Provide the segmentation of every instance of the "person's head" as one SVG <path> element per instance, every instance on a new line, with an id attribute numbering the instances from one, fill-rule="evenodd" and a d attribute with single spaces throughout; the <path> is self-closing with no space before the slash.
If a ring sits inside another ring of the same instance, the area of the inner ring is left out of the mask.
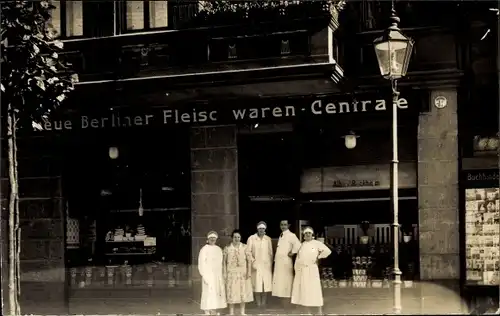
<path id="1" fill-rule="evenodd" d="M 207 235 L 207 244 L 212 245 L 214 245 L 216 242 L 218 238 L 218 236 L 217 232 L 213 231 L 210 231 Z"/>
<path id="2" fill-rule="evenodd" d="M 303 232 L 305 242 L 306 241 L 311 241 L 313 238 L 314 232 L 312 228 L 310 227 L 306 227 Z"/>
<path id="3" fill-rule="evenodd" d="M 240 231 L 238 230 L 234 230 L 231 235 L 232 239 L 233 242 L 237 243 L 241 242 L 241 236 L 242 238 Z"/>
<path id="4" fill-rule="evenodd" d="M 259 236 L 261 236 L 265 235 L 267 227 L 266 223 L 262 221 L 257 224 L 257 232 Z"/>
<path id="5" fill-rule="evenodd" d="M 285 231 L 288 230 L 290 225 L 289 224 L 288 220 L 282 220 L 281 219 L 280 224 L 281 231 Z"/>

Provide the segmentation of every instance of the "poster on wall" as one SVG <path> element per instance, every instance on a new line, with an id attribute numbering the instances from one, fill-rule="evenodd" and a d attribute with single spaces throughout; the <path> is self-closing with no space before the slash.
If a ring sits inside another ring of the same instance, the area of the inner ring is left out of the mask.
<path id="1" fill-rule="evenodd" d="M 466 277 L 466 282 L 470 285 L 500 285 L 500 195 L 498 171 L 472 171 L 467 173 L 465 196 L 465 213 Z"/>

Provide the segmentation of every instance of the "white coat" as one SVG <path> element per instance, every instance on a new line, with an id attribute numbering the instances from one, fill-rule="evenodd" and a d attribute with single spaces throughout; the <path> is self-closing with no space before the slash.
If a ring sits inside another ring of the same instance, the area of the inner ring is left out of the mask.
<path id="1" fill-rule="evenodd" d="M 295 275 L 292 294 L 291 303 L 294 304 L 311 307 L 318 307 L 323 306 L 323 297 L 319 271 L 317 263 L 317 259 L 322 259 L 327 257 L 331 254 L 331 250 L 324 244 L 316 240 L 312 240 L 310 241 L 304 241 L 299 249 L 295 265 Z"/>
<path id="2" fill-rule="evenodd" d="M 223 256 L 222 249 L 216 245 L 209 245 L 207 244 L 200 250 L 198 262 L 198 267 L 200 274 L 202 277 L 202 291 L 200 308 L 205 311 L 226 308 L 227 306 L 224 280 L 223 275 Z"/>
<path id="3" fill-rule="evenodd" d="M 255 234 L 249 237 L 247 241 L 247 246 L 251 255 L 252 261 L 252 281 L 253 291 L 258 293 L 265 292 L 272 292 L 272 274 L 273 252 L 273 248 L 271 238 L 265 235 L 262 238 Z"/>
<path id="4" fill-rule="evenodd" d="M 272 295 L 277 297 L 286 298 L 290 298 L 292 293 L 292 288 L 294 273 L 292 258 L 288 257 L 290 252 L 296 254 L 300 247 L 300 242 L 296 235 L 288 230 L 287 230 L 282 233 L 279 239 L 274 260 L 275 264 L 274 268 L 273 281 Z"/>

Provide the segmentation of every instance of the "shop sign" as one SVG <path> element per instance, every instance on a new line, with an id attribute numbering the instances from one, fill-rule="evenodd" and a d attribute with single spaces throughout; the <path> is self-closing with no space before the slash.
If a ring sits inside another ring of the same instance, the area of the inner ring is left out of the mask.
<path id="1" fill-rule="evenodd" d="M 257 106 L 238 107 L 238 103 L 216 108 L 205 105 L 188 106 L 180 108 L 150 108 L 143 113 L 130 113 L 137 110 L 125 109 L 118 111 L 111 111 L 105 115 L 79 115 L 75 117 L 50 120 L 32 127 L 38 131 L 64 131 L 77 129 L 84 130 L 91 130 L 139 127 L 148 126 L 190 124 L 206 125 L 219 124 L 235 124 L 239 122 L 278 122 L 290 120 L 298 116 L 315 117 L 330 117 L 346 115 L 361 115 L 365 113 L 371 113 L 390 112 L 391 106 L 386 100 L 377 98 L 346 101 L 338 101 L 320 98 L 315 99 L 283 100 L 275 104 L 264 104 Z M 397 105 L 399 109 L 404 111 L 409 109 L 408 99 L 400 98 Z"/>
<path id="2" fill-rule="evenodd" d="M 360 180 L 334 180 L 332 184 L 332 186 L 337 188 L 352 187 L 376 187 L 380 186 L 380 181 L 376 180 L 372 180 L 362 179 Z"/>
<path id="3" fill-rule="evenodd" d="M 365 190 L 382 190 L 390 188 L 390 164 L 374 164 L 372 165 L 362 165 L 316 168 L 304 170 L 301 180 L 301 193 L 330 192 L 350 191 Z M 417 185 L 416 168 L 416 163 L 399 163 L 399 188 L 415 188 Z"/>
<path id="4" fill-rule="evenodd" d="M 494 186 L 492 187 L 498 187 L 500 179 L 500 174 L 498 169 L 481 169 L 479 170 L 469 170 L 463 172 L 463 180 L 465 180 L 465 184 L 467 188 L 481 188 Z"/>

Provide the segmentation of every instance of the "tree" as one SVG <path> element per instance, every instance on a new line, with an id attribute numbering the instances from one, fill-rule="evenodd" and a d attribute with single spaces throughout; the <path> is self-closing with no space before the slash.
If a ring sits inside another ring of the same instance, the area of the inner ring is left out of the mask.
<path id="1" fill-rule="evenodd" d="M 63 47 L 63 43 L 55 39 L 56 34 L 50 24 L 51 10 L 55 8 L 47 1 L 3 1 L 0 6 L 1 14 L 1 57 L 0 61 L 1 71 L 1 105 L 2 115 L 5 120 L 2 125 L 8 127 L 6 132 L 8 148 L 8 173 L 10 192 L 8 199 L 9 216 L 8 221 L 8 264 L 9 272 L 8 276 L 9 292 L 8 301 L 9 315 L 20 315 L 19 299 L 20 295 L 20 249 L 21 233 L 19 223 L 19 196 L 17 146 L 17 133 L 20 128 L 25 127 L 39 129 L 52 111 L 59 107 L 74 88 L 74 84 L 78 79 L 75 74 L 71 74 L 67 64 L 60 60 L 59 54 Z"/>

